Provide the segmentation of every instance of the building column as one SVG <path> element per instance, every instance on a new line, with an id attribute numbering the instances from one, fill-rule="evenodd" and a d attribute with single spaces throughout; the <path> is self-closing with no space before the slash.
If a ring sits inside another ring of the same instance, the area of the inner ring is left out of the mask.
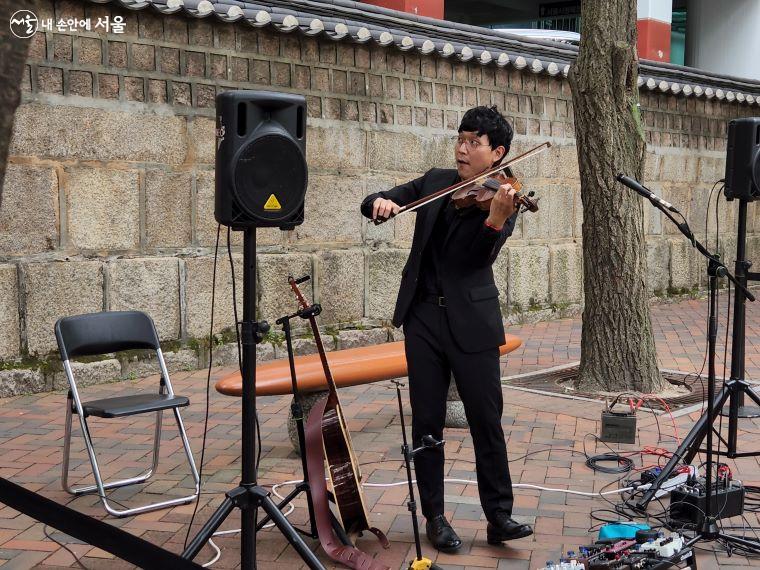
<path id="1" fill-rule="evenodd" d="M 444 18 L 444 0 L 362 0 L 366 3 L 406 12 L 416 15 L 440 19 Z"/>
<path id="2" fill-rule="evenodd" d="M 639 59 L 670 62 L 671 31 L 672 13 L 672 0 L 638 0 L 637 7 L 638 53 Z"/>

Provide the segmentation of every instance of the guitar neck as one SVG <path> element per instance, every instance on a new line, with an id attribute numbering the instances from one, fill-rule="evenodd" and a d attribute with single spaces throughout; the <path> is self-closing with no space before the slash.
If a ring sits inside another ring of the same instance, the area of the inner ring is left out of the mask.
<path id="1" fill-rule="evenodd" d="M 312 330 L 319 355 L 322 363 L 329 391 L 331 397 L 337 400 L 337 387 L 335 383 L 330 370 L 321 336 L 316 320 L 316 316 L 310 316 L 309 320 Z"/>

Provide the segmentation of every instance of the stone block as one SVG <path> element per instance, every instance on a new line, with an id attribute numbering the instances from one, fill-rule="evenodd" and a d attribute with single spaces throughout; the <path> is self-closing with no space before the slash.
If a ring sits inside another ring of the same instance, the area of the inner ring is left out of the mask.
<path id="1" fill-rule="evenodd" d="M 555 158 L 553 167 L 551 160 L 546 160 L 540 155 L 536 157 L 524 160 L 515 165 L 511 168 L 516 177 L 521 180 L 529 181 L 536 178 L 545 177 L 551 178 L 556 176 L 559 168 L 557 159 Z M 507 158 L 515 157 L 532 149 L 535 145 L 533 141 L 529 141 L 522 137 L 517 137 L 512 143 Z M 552 150 L 544 151 L 543 155 Z"/>
<path id="2" fill-rule="evenodd" d="M 257 259 L 257 275 L 259 303 L 258 307 L 261 317 L 272 323 L 281 316 L 295 312 L 299 307 L 298 302 L 288 282 L 288 275 L 296 278 L 306 275 L 313 276 L 311 256 L 306 254 L 258 254 Z M 310 280 L 298 286 L 308 302 L 313 302 L 313 281 Z"/>
<path id="3" fill-rule="evenodd" d="M 452 144 L 449 135 L 421 136 L 417 133 L 404 133 L 385 131 L 370 131 L 368 135 L 368 146 L 367 150 L 370 168 L 378 170 L 386 170 L 398 172 L 424 172 L 434 167 L 439 167 L 452 164 Z"/>
<path id="4" fill-rule="evenodd" d="M 184 162 L 187 154 L 186 118 L 179 116 L 169 116 L 131 111 L 123 111 L 56 105 L 42 105 L 30 103 L 21 105 L 16 112 L 10 153 L 14 155 L 29 156 L 40 158 L 68 158 L 80 161 L 87 160 L 120 160 L 132 162 L 153 162 L 167 164 L 180 164 Z"/>
<path id="5" fill-rule="evenodd" d="M 104 360 L 93 362 L 82 362 L 70 361 L 72 374 L 78 389 L 94 385 L 114 382 L 122 379 L 122 370 L 121 363 L 114 358 Z M 69 386 L 68 379 L 63 371 L 57 371 L 53 377 L 53 390 L 66 390 Z"/>
<path id="6" fill-rule="evenodd" d="M 194 117 L 189 124 L 190 138 L 191 149 L 196 161 L 203 164 L 215 164 L 215 159 L 216 136 L 215 133 L 215 120 L 205 117 Z"/>
<path id="7" fill-rule="evenodd" d="M 121 374 L 123 378 L 142 378 L 159 374 L 160 370 L 155 352 L 151 351 L 145 351 L 139 355 L 132 355 L 128 358 L 122 358 L 121 363 L 122 369 Z M 195 370 L 199 368 L 198 355 L 192 350 L 184 349 L 176 352 L 171 351 L 163 352 L 165 364 L 170 374 L 170 379 L 173 372 Z"/>
<path id="8" fill-rule="evenodd" d="M 392 222 L 395 226 L 394 245 L 402 248 L 411 247 L 416 219 L 416 211 L 405 214 Z"/>
<path id="9" fill-rule="evenodd" d="M 85 97 L 92 97 L 93 93 L 93 80 L 91 72 L 79 71 L 72 71 L 69 74 L 69 94 Z"/>
<path id="10" fill-rule="evenodd" d="M 577 185 L 574 191 L 574 225 L 573 236 L 577 238 L 582 238 L 583 212 L 583 208 L 580 185 Z"/>
<path id="11" fill-rule="evenodd" d="M 650 295 L 656 293 L 665 293 L 670 283 L 670 245 L 667 240 L 659 239 L 649 239 L 647 242 L 647 285 Z"/>
<path id="12" fill-rule="evenodd" d="M 100 38 L 90 38 L 83 37 L 78 38 L 79 44 L 78 56 L 79 62 L 83 64 L 98 65 L 102 64 L 102 47 Z"/>
<path id="13" fill-rule="evenodd" d="M 538 163 L 538 169 L 540 176 L 545 178 L 572 179 L 579 179 L 579 167 L 578 162 L 577 149 L 575 145 L 568 145 L 554 145 L 547 150 L 538 155 L 535 159 Z M 509 156 L 517 156 L 514 150 L 510 150 Z"/>
<path id="14" fill-rule="evenodd" d="M 574 209 L 573 205 L 574 193 L 573 187 L 569 185 L 561 185 L 547 184 L 539 187 L 530 185 L 530 190 L 534 190 L 540 199 L 538 212 L 521 214 L 527 217 L 524 221 L 524 239 L 547 239 L 568 238 L 573 236 Z"/>
<path id="15" fill-rule="evenodd" d="M 364 330 L 343 330 L 339 332 L 338 339 L 339 349 L 341 350 L 385 343 L 388 339 L 388 331 L 384 327 Z"/>
<path id="16" fill-rule="evenodd" d="M 75 168 L 68 169 L 66 177 L 66 196 L 68 223 L 68 244 L 79 249 L 109 250 L 114 249 L 118 250 L 133 249 L 139 245 L 140 237 L 138 172 L 111 169 Z"/>
<path id="17" fill-rule="evenodd" d="M 41 371 L 29 369 L 10 369 L 8 370 L 0 370 L 0 398 L 6 398 L 23 394 L 38 393 L 46 390 L 46 384 L 44 376 Z"/>
<path id="18" fill-rule="evenodd" d="M 183 247 L 189 245 L 191 240 L 191 200 L 192 180 L 189 172 L 169 172 L 157 170 L 150 170 L 145 174 L 146 216 L 146 244 L 150 247 Z"/>
<path id="19" fill-rule="evenodd" d="M 185 301 L 186 335 L 192 338 L 208 338 L 210 327 L 212 281 L 214 257 L 195 257 L 185 259 Z M 214 332 L 217 333 L 225 328 L 234 327 L 234 314 L 232 300 L 232 280 L 229 262 L 221 256 L 217 263 L 215 304 L 214 311 Z M 238 315 L 242 315 L 243 286 L 242 273 L 242 256 L 234 253 L 237 305 Z"/>
<path id="20" fill-rule="evenodd" d="M 22 281 L 26 299 L 25 315 L 26 333 L 29 353 L 43 355 L 57 348 L 54 333 L 54 324 L 60 317 L 103 311 L 103 276 L 102 263 L 95 261 L 68 261 L 64 262 L 32 263 L 22 266 Z"/>
<path id="21" fill-rule="evenodd" d="M 198 245 L 209 247 L 214 247 L 216 243 L 217 228 L 218 224 L 214 216 L 215 202 L 215 171 L 198 171 L 196 175 L 195 238 Z M 283 239 L 283 232 L 277 228 L 259 228 L 257 232 L 257 246 L 274 245 L 282 243 Z M 230 241 L 233 247 L 243 247 L 243 232 L 233 230 Z M 226 245 L 226 228 L 222 227 L 220 238 L 220 252 L 223 252 Z"/>
<path id="22" fill-rule="evenodd" d="M 319 301 L 323 309 L 320 322 L 324 324 L 355 321 L 360 320 L 364 314 L 364 252 L 359 249 L 339 250 L 322 252 L 316 258 L 316 272 L 319 277 Z"/>
<path id="23" fill-rule="evenodd" d="M 401 281 L 403 267 L 409 255 L 409 250 L 401 249 L 383 249 L 369 253 L 369 268 L 367 276 L 368 282 L 368 307 L 367 316 L 371 318 L 388 319 L 392 318 Z"/>
<path id="24" fill-rule="evenodd" d="M 725 176 L 725 155 L 723 156 L 700 156 L 699 159 L 698 180 L 703 183 L 711 185 Z"/>
<path id="25" fill-rule="evenodd" d="M 569 243 L 550 246 L 550 279 L 551 301 L 555 303 L 579 303 L 583 297 L 583 278 L 582 251 L 579 244 Z"/>
<path id="26" fill-rule="evenodd" d="M 697 178 L 697 167 L 698 157 L 684 154 L 666 154 L 662 156 L 662 164 L 660 180 L 676 182 L 680 183 L 695 182 Z"/>
<path id="27" fill-rule="evenodd" d="M 357 210 L 364 196 L 361 178 L 326 175 L 311 175 L 309 182 L 309 187 L 305 200 L 305 220 L 303 224 L 296 227 L 294 234 L 299 243 L 360 243 L 363 218 Z"/>
<path id="28" fill-rule="evenodd" d="M 119 80 L 117 75 L 103 74 L 98 74 L 98 97 L 102 99 L 118 99 L 119 95 Z"/>
<path id="29" fill-rule="evenodd" d="M 317 353 L 316 341 L 312 338 L 300 338 L 292 340 L 294 355 L 299 356 L 313 354 Z M 331 336 L 326 335 L 321 335 L 324 347 L 327 352 L 334 350 L 334 343 Z M 286 347 L 284 346 L 278 350 L 278 356 L 283 358 L 287 357 Z"/>
<path id="30" fill-rule="evenodd" d="M 510 306 L 514 309 L 525 311 L 532 306 L 540 306 L 546 304 L 549 296 L 549 248 L 545 246 L 527 246 L 525 247 L 509 247 L 509 285 L 508 289 Z"/>
<path id="31" fill-rule="evenodd" d="M 307 161 L 310 169 L 321 169 L 330 170 L 352 168 L 364 168 L 367 145 L 365 132 L 357 128 L 350 128 L 342 124 L 335 128 L 324 128 L 307 125 Z"/>
<path id="32" fill-rule="evenodd" d="M 6 171 L 0 207 L 0 252 L 4 255 L 15 255 L 37 253 L 57 248 L 59 238 L 58 223 L 58 181 L 56 173 L 52 168 L 9 164 Z"/>
<path id="33" fill-rule="evenodd" d="M 646 235 L 662 235 L 662 224 L 663 214 L 657 209 L 653 207 L 649 207 L 649 204 L 645 202 L 643 205 L 643 222 Z"/>
<path id="34" fill-rule="evenodd" d="M 699 279 L 696 275 L 696 261 L 695 254 L 699 255 L 691 246 L 691 244 L 684 240 L 670 242 L 670 286 L 675 289 L 686 288 L 690 288 L 698 283 Z"/>
<path id="35" fill-rule="evenodd" d="M 178 259 L 172 257 L 162 258 L 153 258 L 119 259 L 109 263 L 105 266 L 108 277 L 108 308 L 113 311 L 126 310 L 138 310 L 147 313 L 153 320 L 161 340 L 172 340 L 180 337 L 179 271 Z"/>
<path id="36" fill-rule="evenodd" d="M 362 217 L 362 222 L 364 230 L 364 236 L 366 241 L 393 242 L 395 234 L 395 227 L 398 221 L 403 219 L 403 217 L 378 225 L 373 224 L 367 219 Z M 386 191 L 394 187 L 397 183 L 395 179 L 379 175 L 366 178 L 366 189 L 364 197 L 382 191 Z M 408 215 L 414 217 L 413 213 Z M 356 210 L 358 213 L 358 204 Z"/>
<path id="37" fill-rule="evenodd" d="M 0 267 L 0 358 L 13 357 L 18 355 L 20 350 L 18 295 L 17 270 L 15 265 L 3 264 Z"/>
<path id="38" fill-rule="evenodd" d="M 37 83 L 38 91 L 45 93 L 59 94 L 63 94 L 63 74 L 61 69 L 41 66 L 38 69 L 38 78 Z"/>
<path id="39" fill-rule="evenodd" d="M 644 173 L 644 183 L 647 184 L 659 179 L 659 175 L 661 160 L 662 156 L 648 151 L 645 156 Z"/>

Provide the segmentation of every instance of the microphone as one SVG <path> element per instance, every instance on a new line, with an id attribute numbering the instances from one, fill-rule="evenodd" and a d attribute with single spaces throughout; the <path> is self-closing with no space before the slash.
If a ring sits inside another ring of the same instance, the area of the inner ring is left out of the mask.
<path id="1" fill-rule="evenodd" d="M 646 198 L 650 200 L 658 203 L 672 212 L 678 212 L 678 210 L 670 203 L 662 199 L 649 190 L 634 179 L 624 175 L 621 173 L 616 176 L 616 179 L 621 183 Z"/>

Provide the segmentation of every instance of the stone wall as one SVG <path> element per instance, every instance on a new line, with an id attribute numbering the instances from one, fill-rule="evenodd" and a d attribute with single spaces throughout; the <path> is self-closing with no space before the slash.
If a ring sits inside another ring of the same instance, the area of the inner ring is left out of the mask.
<path id="1" fill-rule="evenodd" d="M 452 166 L 452 138 L 464 110 L 476 104 L 496 104 L 515 126 L 514 154 L 549 139 L 553 149 L 516 169 L 526 185 L 541 197 L 539 213 L 524 216 L 494 267 L 506 316 L 513 319 L 564 314 L 582 302 L 581 232 L 582 218 L 571 98 L 565 78 L 425 56 L 381 47 L 331 41 L 232 24 L 70 1 L 49 3 L 39 18 L 125 16 L 125 34 L 38 32 L 34 37 L 23 81 L 24 101 L 17 113 L 0 218 L 0 359 L 43 358 L 55 350 L 53 324 L 58 317 L 82 312 L 136 308 L 150 312 L 164 341 L 188 341 L 208 335 L 216 225 L 213 218 L 214 97 L 226 89 L 268 89 L 306 94 L 308 105 L 307 157 L 310 170 L 305 223 L 291 232 L 259 230 L 258 299 L 261 315 L 271 320 L 295 307 L 286 279 L 288 273 L 314 275 L 304 292 L 324 305 L 322 324 L 338 329 L 387 327 L 411 239 L 413 214 L 375 228 L 360 217 L 357 207 L 365 195 L 415 177 L 433 166 Z M 648 92 L 641 95 L 648 144 L 646 181 L 683 211 L 702 237 L 710 185 L 723 175 L 727 120 L 750 113 L 743 105 Z M 646 206 L 650 288 L 657 296 L 699 286 L 702 267 L 676 230 Z M 217 332 L 233 325 L 231 270 L 221 247 L 214 322 Z M 720 243 L 733 253 L 734 211 L 720 198 Z M 750 252 L 757 252 L 756 206 L 750 205 Z M 233 233 L 232 242 L 240 294 L 241 239 Z"/>

